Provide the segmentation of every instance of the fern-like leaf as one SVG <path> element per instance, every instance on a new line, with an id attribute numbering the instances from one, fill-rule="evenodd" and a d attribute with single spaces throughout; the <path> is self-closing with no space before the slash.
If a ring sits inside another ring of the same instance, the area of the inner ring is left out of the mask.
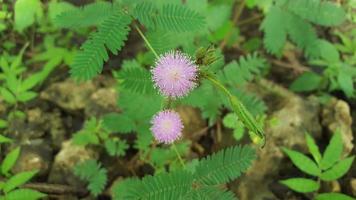
<path id="1" fill-rule="evenodd" d="M 195 179 L 198 183 L 206 185 L 215 185 L 219 184 L 226 183 L 240 176 L 242 172 L 246 171 L 256 156 L 254 150 L 250 147 L 246 146 L 242 147 L 240 146 L 234 146 L 236 147 L 231 147 L 218 152 L 201 160 L 196 168 Z"/>
<path id="2" fill-rule="evenodd" d="M 141 94 L 149 94 L 154 92 L 155 91 L 152 85 L 152 81 L 151 76 L 149 71 L 142 67 L 140 65 L 137 61 L 124 61 L 122 68 L 119 72 L 115 74 L 115 77 L 121 81 L 121 82 L 120 86 L 133 92 Z"/>
<path id="3" fill-rule="evenodd" d="M 54 23 L 57 27 L 64 28 L 71 28 L 75 29 L 80 28 L 93 26 L 98 25 L 102 22 L 112 14 L 114 10 L 114 8 L 112 4 L 107 2 L 97 2 L 82 7 L 80 8 L 74 7 L 71 9 L 67 11 L 65 11 L 61 13 L 54 18 Z"/>
<path id="4" fill-rule="evenodd" d="M 74 174 L 78 176 L 82 179 L 89 182 L 88 186 L 87 186 L 90 192 L 95 196 L 96 196 L 102 192 L 105 187 L 107 180 L 107 173 L 106 169 L 100 167 L 102 166 L 94 160 L 90 159 L 83 162 L 79 164 L 74 167 Z"/>
<path id="5" fill-rule="evenodd" d="M 286 12 L 276 6 L 274 6 L 270 8 L 270 9 L 262 23 L 261 27 L 263 30 L 265 35 L 264 38 L 264 45 L 268 52 L 278 56 L 280 56 L 285 44 L 287 36 L 287 30 L 286 26 L 288 17 Z"/>
<path id="6" fill-rule="evenodd" d="M 212 186 L 203 186 L 203 187 L 193 191 L 186 196 L 185 199 L 200 200 L 214 200 L 218 199 L 225 200 L 237 200 L 233 192 L 227 190 L 216 188 L 218 187 Z"/>
<path id="7" fill-rule="evenodd" d="M 332 26 L 339 25 L 345 20 L 346 16 L 345 11 L 339 6 L 331 2 L 327 2 L 318 0 L 290 0 L 288 3 L 288 9 L 304 19 L 308 20 L 316 24 L 322 25 L 325 26 Z"/>
<path id="8" fill-rule="evenodd" d="M 128 26 L 131 22 L 131 18 L 128 16 L 120 12 L 116 12 L 104 21 L 99 27 L 97 32 L 92 33 L 87 41 L 82 45 L 81 50 L 75 57 L 70 71 L 72 76 L 73 77 L 79 80 L 88 80 L 92 78 L 101 72 L 104 62 L 108 60 L 108 56 L 107 49 L 111 51 L 113 54 L 117 54 L 124 44 L 124 42 L 127 38 L 129 30 L 129 26 Z"/>
<path id="9" fill-rule="evenodd" d="M 137 5 L 134 11 L 134 16 L 144 25 L 148 28 L 162 29 L 168 31 L 178 32 L 195 31 L 200 29 L 205 26 L 205 20 L 203 16 L 196 12 L 183 5 L 177 4 L 164 4 L 161 8 L 157 8 L 153 3 L 144 2 Z"/>
<path id="10" fill-rule="evenodd" d="M 245 56 L 246 57 L 240 57 L 239 62 L 233 61 L 226 66 L 223 70 L 224 82 L 228 83 L 232 83 L 238 85 L 242 85 L 247 82 L 252 80 L 255 77 L 262 74 L 263 70 L 266 69 L 266 61 L 255 53 L 254 54 Z"/>
<path id="11" fill-rule="evenodd" d="M 306 56 L 311 57 L 315 57 L 315 52 L 310 50 L 312 49 L 310 48 L 309 48 L 318 38 L 315 30 L 311 24 L 305 20 L 296 15 L 292 14 L 291 13 L 288 17 L 287 30 L 290 38 L 293 42 L 297 44 L 298 47 L 305 51 Z"/>
<path id="12" fill-rule="evenodd" d="M 185 196 L 190 191 L 192 187 L 193 177 L 189 172 L 180 170 L 168 174 L 166 173 L 161 174 L 154 176 L 148 176 L 144 177 L 141 181 L 134 181 L 128 189 L 128 186 L 126 192 L 123 196 L 123 199 L 128 200 L 160 200 L 175 199 L 179 199 Z"/>

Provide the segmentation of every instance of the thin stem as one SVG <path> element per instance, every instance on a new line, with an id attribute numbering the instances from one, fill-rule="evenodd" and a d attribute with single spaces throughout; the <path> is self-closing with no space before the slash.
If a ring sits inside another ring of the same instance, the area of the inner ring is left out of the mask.
<path id="1" fill-rule="evenodd" d="M 232 96 L 231 94 L 223 84 L 222 84 L 211 75 L 207 73 L 203 73 L 203 76 L 207 79 L 214 84 L 214 86 L 218 88 L 223 91 L 226 95 L 230 97 L 231 96 Z"/>
<path id="2" fill-rule="evenodd" d="M 185 166 L 184 162 L 177 149 L 174 143 L 173 142 L 172 146 L 174 150 L 177 155 L 178 158 L 180 162 L 184 169 L 185 167 Z"/>
<path id="3" fill-rule="evenodd" d="M 148 47 L 153 53 L 158 60 L 159 57 L 156 51 L 155 51 L 150 43 L 142 32 L 139 27 L 135 24 L 136 25 L 134 25 L 136 29 L 140 35 L 143 39 L 145 43 L 146 43 Z"/>

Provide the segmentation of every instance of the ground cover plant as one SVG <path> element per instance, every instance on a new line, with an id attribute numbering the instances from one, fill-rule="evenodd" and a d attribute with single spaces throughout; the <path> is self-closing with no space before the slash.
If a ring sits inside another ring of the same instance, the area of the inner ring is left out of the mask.
<path id="1" fill-rule="evenodd" d="M 10 1 L 0 0 L 0 156 L 1 160 L 0 199 L 224 199 L 354 199 L 356 195 L 356 180 L 354 156 L 355 117 L 356 45 L 356 2 L 352 0 L 114 0 L 59 1 L 22 0 Z M 306 174 L 296 170 L 295 166 Z"/>

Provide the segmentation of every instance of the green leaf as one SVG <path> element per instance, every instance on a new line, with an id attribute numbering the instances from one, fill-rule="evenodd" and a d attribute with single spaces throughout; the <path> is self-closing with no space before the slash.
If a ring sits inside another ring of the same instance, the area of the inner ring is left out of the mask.
<path id="1" fill-rule="evenodd" d="M 100 144 L 100 142 L 98 136 L 97 137 L 96 133 L 81 131 L 78 132 L 73 135 L 72 141 L 73 139 L 73 144 L 78 145 L 84 146 L 90 144 Z"/>
<path id="2" fill-rule="evenodd" d="M 12 141 L 12 139 L 6 137 L 0 134 L 0 144 L 3 143 L 11 143 Z"/>
<path id="3" fill-rule="evenodd" d="M 236 115 L 237 114 L 231 113 L 227 114 L 223 119 L 223 125 L 228 128 L 234 129 L 236 127 L 238 119 Z"/>
<path id="4" fill-rule="evenodd" d="M 81 50 L 75 57 L 71 66 L 70 72 L 72 77 L 78 80 L 88 80 L 101 73 L 104 62 L 108 60 L 109 56 L 107 51 L 109 51 L 116 55 L 122 48 L 126 39 L 130 29 L 129 25 L 132 19 L 127 15 L 121 12 L 116 12 L 102 22 L 98 28 L 98 30 L 90 35 L 88 40 L 81 46 Z"/>
<path id="5" fill-rule="evenodd" d="M 3 174 L 7 175 L 10 169 L 13 167 L 17 160 L 20 154 L 20 147 L 17 147 L 17 148 L 13 150 L 9 153 L 8 153 L 3 161 L 1 166 L 1 170 L 2 174 Z"/>
<path id="6" fill-rule="evenodd" d="M 21 172 L 11 177 L 6 183 L 3 189 L 4 192 L 7 193 L 16 188 L 22 185 L 27 182 L 37 174 L 39 172 L 36 170 L 31 171 Z"/>
<path id="7" fill-rule="evenodd" d="M 34 200 L 41 199 L 47 196 L 46 195 L 40 192 L 30 189 L 16 189 L 18 190 L 14 190 L 7 194 L 6 195 L 6 200 Z"/>
<path id="8" fill-rule="evenodd" d="M 205 25 L 205 18 L 198 13 L 190 9 L 186 6 L 178 4 L 165 4 L 159 9 L 153 4 L 148 2 L 144 2 L 137 5 L 134 11 L 134 16 L 143 24 L 148 28 L 157 29 L 162 29 L 168 31 L 178 32 L 195 31 L 202 29 Z"/>
<path id="9" fill-rule="evenodd" d="M 105 186 L 107 182 L 107 173 L 106 169 L 100 169 L 94 176 L 90 178 L 88 188 L 91 193 L 95 196 L 99 195 L 105 188 Z"/>
<path id="10" fill-rule="evenodd" d="M 1 87 L 0 89 L 0 93 L 3 98 L 6 102 L 10 104 L 14 104 L 16 103 L 16 99 L 15 97 L 8 89 Z"/>
<path id="11" fill-rule="evenodd" d="M 193 180 L 192 174 L 184 170 L 177 170 L 171 173 L 163 173 L 153 176 L 146 176 L 140 181 L 136 179 L 130 179 L 121 183 L 121 182 L 115 187 L 114 192 L 114 200 L 120 200 L 148 199 L 157 200 L 178 199 L 182 199 L 186 194 L 191 191 Z"/>
<path id="12" fill-rule="evenodd" d="M 347 173 L 347 172 L 350 168 L 354 160 L 355 156 L 351 156 L 353 157 L 350 157 L 340 161 L 329 169 L 321 174 L 320 178 L 325 181 L 329 181 L 336 180 L 340 178 Z"/>
<path id="13" fill-rule="evenodd" d="M 315 73 L 311 72 L 305 72 L 300 76 L 291 84 L 290 88 L 292 91 L 299 92 L 303 92 L 312 91 L 318 89 L 321 83 L 322 79 L 323 78 L 319 75 Z"/>
<path id="14" fill-rule="evenodd" d="M 0 119 L 0 130 L 2 128 L 6 128 L 8 126 L 8 122 L 6 120 Z"/>
<path id="15" fill-rule="evenodd" d="M 346 17 L 345 12 L 342 8 L 342 7 L 335 4 L 331 2 L 326 1 L 314 0 L 295 0 L 291 1 L 288 1 L 288 9 L 304 19 L 308 20 L 314 23 L 325 26 L 332 26 L 339 25 L 344 21 Z"/>
<path id="16" fill-rule="evenodd" d="M 341 133 L 337 132 L 335 132 L 328 145 L 323 155 L 320 165 L 321 165 L 321 169 L 325 170 L 333 166 L 336 162 L 340 160 L 343 149 L 343 146 Z"/>
<path id="17" fill-rule="evenodd" d="M 206 185 L 214 185 L 223 184 L 235 179 L 240 176 L 242 172 L 244 172 L 251 166 L 252 162 L 256 157 L 255 150 L 248 146 L 240 147 L 242 146 L 235 146 L 220 151 L 214 154 L 200 160 L 198 165 L 196 167 L 194 177 L 197 182 Z"/>
<path id="18" fill-rule="evenodd" d="M 113 5 L 108 2 L 96 2 L 84 6 L 80 8 L 75 7 L 70 4 L 70 6 L 66 5 L 65 11 L 61 13 L 54 18 L 54 23 L 57 27 L 64 28 L 70 28 L 75 29 L 97 25 L 101 24 L 105 20 L 113 14 L 115 10 Z M 62 3 L 64 2 L 59 2 Z"/>
<path id="19" fill-rule="evenodd" d="M 262 28 L 265 35 L 264 36 L 264 45 L 268 52 L 278 56 L 281 56 L 282 51 L 286 42 L 287 36 L 287 26 L 286 28 L 288 17 L 287 13 L 278 7 L 276 6 L 272 6 L 266 16 L 261 25 L 261 29 Z"/>
<path id="20" fill-rule="evenodd" d="M 319 165 L 319 164 L 321 160 L 321 154 L 317 145 L 316 144 L 314 139 L 307 133 L 305 134 L 306 136 L 306 141 L 309 151 L 312 155 L 317 164 Z"/>
<path id="21" fill-rule="evenodd" d="M 340 87 L 346 95 L 349 98 L 354 96 L 354 86 L 353 75 L 346 71 L 347 70 L 340 69 L 337 75 L 337 80 L 340 86 Z"/>
<path id="22" fill-rule="evenodd" d="M 19 94 L 18 93 L 17 99 L 21 102 L 25 102 L 29 101 L 33 99 L 37 96 L 37 93 L 32 91 L 27 91 L 23 92 Z"/>
<path id="23" fill-rule="evenodd" d="M 292 150 L 290 150 L 286 148 L 282 148 L 282 149 L 288 156 L 292 161 L 294 165 L 298 167 L 300 170 L 308 174 L 315 176 L 319 176 L 321 172 L 316 163 L 311 160 L 310 158 L 299 152 Z"/>
<path id="24" fill-rule="evenodd" d="M 103 122 L 103 126 L 113 132 L 125 133 L 129 133 L 133 131 L 135 127 L 135 125 L 131 118 L 128 116 L 124 114 L 114 113 L 109 113 L 102 117 Z"/>
<path id="25" fill-rule="evenodd" d="M 37 20 L 41 18 L 43 14 L 41 2 L 40 0 L 17 0 L 15 3 L 14 9 L 15 13 L 15 29 L 20 32 L 21 32 L 26 28 L 31 25 L 35 22 L 35 18 Z"/>
<path id="26" fill-rule="evenodd" d="M 317 200 L 355 200 L 355 198 L 353 198 L 344 194 L 338 193 L 322 193 L 324 194 L 320 194 L 314 199 Z"/>
<path id="27" fill-rule="evenodd" d="M 141 94 L 144 93 L 144 94 L 148 93 L 149 94 L 155 92 L 153 86 L 151 77 L 151 73 L 140 65 L 137 61 L 133 60 L 134 61 L 124 61 L 122 68 L 116 75 L 115 78 L 119 79 L 120 83 L 120 86 L 133 92 Z"/>
<path id="28" fill-rule="evenodd" d="M 307 193 L 317 191 L 320 187 L 319 183 L 315 181 L 310 179 L 300 178 L 293 178 L 289 179 L 280 181 L 280 183 L 286 186 L 295 191 L 302 193 Z"/>

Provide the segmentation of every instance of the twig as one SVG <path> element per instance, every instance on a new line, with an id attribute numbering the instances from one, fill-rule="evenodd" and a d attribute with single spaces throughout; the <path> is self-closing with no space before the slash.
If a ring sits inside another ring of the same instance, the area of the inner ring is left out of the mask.
<path id="1" fill-rule="evenodd" d="M 56 184 L 44 183 L 28 183 L 24 185 L 23 184 L 22 188 L 34 189 L 43 193 L 50 194 L 75 194 L 79 196 L 85 196 L 88 192 L 88 191 L 84 189 L 80 189 L 73 187 L 65 185 Z"/>
<path id="2" fill-rule="evenodd" d="M 302 65 L 291 64 L 289 63 L 274 59 L 272 59 L 271 62 L 276 65 L 280 67 L 291 69 L 295 71 L 296 73 L 301 74 L 301 73 L 311 71 L 310 69 Z"/>

